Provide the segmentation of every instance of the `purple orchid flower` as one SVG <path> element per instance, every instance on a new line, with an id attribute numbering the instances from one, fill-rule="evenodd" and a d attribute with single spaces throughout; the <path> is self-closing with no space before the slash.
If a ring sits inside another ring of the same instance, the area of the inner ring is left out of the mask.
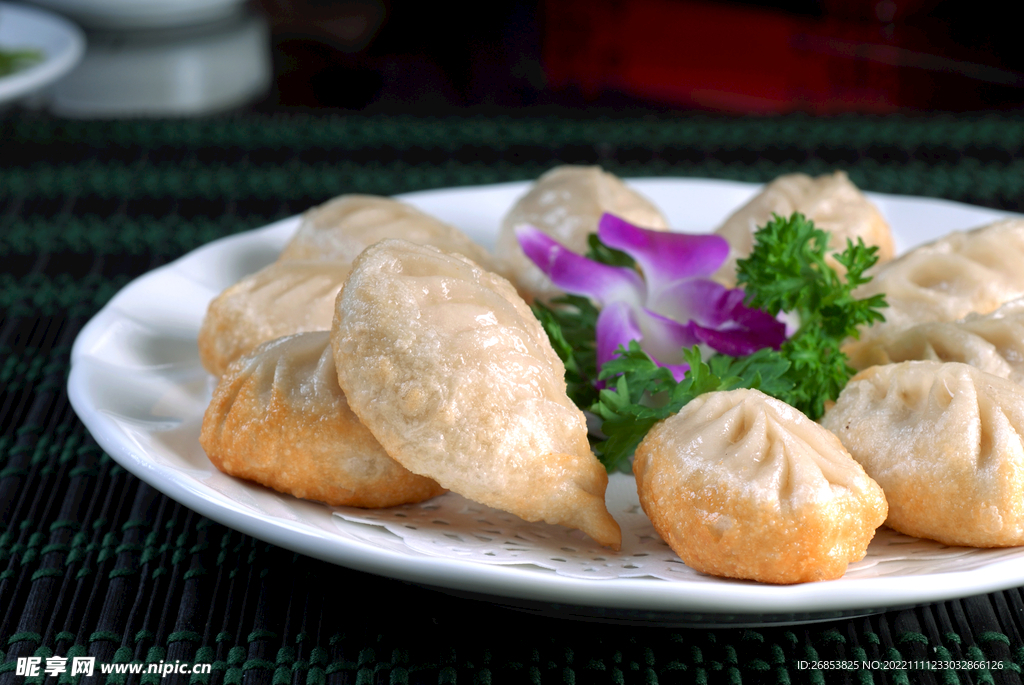
<path id="1" fill-rule="evenodd" d="M 708 278 L 724 263 L 729 251 L 727 240 L 717 235 L 693 235 L 642 229 L 608 213 L 601 216 L 597 235 L 606 246 L 625 252 L 635 260 L 637 269 L 604 265 L 574 253 L 533 226 L 523 224 L 515 232 L 526 255 L 563 291 L 592 298 L 601 308 L 596 327 L 597 368 L 614 357 L 619 347 L 635 339 L 658 364 L 669 368 L 679 381 L 688 369 L 681 352 L 697 344 L 731 356 L 744 356 L 764 347 L 778 348 L 786 338 L 784 324 L 765 312 L 743 306 L 744 291 L 726 287 Z"/>

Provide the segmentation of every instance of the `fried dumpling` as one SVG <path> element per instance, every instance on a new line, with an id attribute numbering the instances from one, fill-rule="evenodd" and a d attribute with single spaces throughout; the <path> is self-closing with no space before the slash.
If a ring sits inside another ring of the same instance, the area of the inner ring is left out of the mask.
<path id="1" fill-rule="evenodd" d="M 501 273 L 507 276 L 519 290 L 520 295 L 529 301 L 536 299 L 548 300 L 563 294 L 537 266 L 525 255 L 518 242 L 514 229 L 523 224 L 532 225 L 573 251 L 582 254 L 588 251 L 588 235 L 596 232 L 601 214 L 611 213 L 643 228 L 667 231 L 668 224 L 661 212 L 646 198 L 624 184 L 620 179 L 596 166 L 559 166 L 542 175 L 524 196 L 519 199 L 502 220 L 495 251 L 501 261 Z"/>
<path id="2" fill-rule="evenodd" d="M 435 481 L 409 472 L 389 457 L 379 443 L 351 411 L 338 384 L 328 331 L 298 334 L 266 343 L 231 365 L 217 387 L 203 420 L 200 441 L 212 463 L 224 473 L 251 480 L 288 494 L 333 505 L 384 507 L 421 501 L 445 492 Z"/>
<path id="3" fill-rule="evenodd" d="M 385 240 L 367 249 L 356 262 L 337 302 L 332 340 L 339 381 L 353 410 L 397 462 L 472 500 L 528 519 L 580 529 L 602 544 L 617 548 L 621 540 L 620 528 L 605 506 L 607 473 L 590 450 L 584 416 L 566 396 L 563 365 L 530 309 L 506 280 L 457 255 L 403 241 Z"/>
<path id="4" fill-rule="evenodd" d="M 493 259 L 485 249 L 456 228 L 429 215 L 410 205 L 390 198 L 368 195 L 351 194 L 343 195 L 305 212 L 296 233 L 280 255 L 280 260 L 303 259 L 331 259 L 351 262 L 368 246 L 381 240 L 391 238 L 403 239 L 417 244 L 432 245 L 446 251 L 462 254 L 488 270 L 494 270 Z"/>
<path id="5" fill-rule="evenodd" d="M 210 303 L 198 336 L 200 359 L 205 369 L 216 377 L 222 375 L 229 364 L 262 343 L 287 335 L 303 332 L 329 330 L 333 319 L 334 301 L 350 270 L 350 263 L 327 260 L 291 260 L 274 263 L 232 285 Z"/>
<path id="6" fill-rule="evenodd" d="M 947 544 L 986 547 L 1024 545 L 1024 389 L 1015 383 L 957 362 L 916 361 L 872 367 L 853 377 L 821 422 L 836 435 L 883 489 L 889 504 L 888 526 L 903 533 Z"/>
<path id="7" fill-rule="evenodd" d="M 350 269 L 351 262 L 366 247 L 384 238 L 397 237 L 463 254 L 485 268 L 493 270 L 493 261 L 487 251 L 457 229 L 434 218 L 409 205 L 388 198 L 363 195 L 345 195 L 306 212 L 297 231 L 276 262 L 227 289 L 211 303 L 199 335 L 200 360 L 209 373 L 220 376 L 231 362 L 263 342 L 294 333 L 329 329 L 333 318 L 333 302 Z"/>
<path id="8" fill-rule="evenodd" d="M 954 232 L 936 241 L 919 247 L 878 269 L 872 280 L 855 291 L 855 297 L 865 297 L 879 293 L 884 294 L 889 306 L 882 311 L 886 320 L 861 330 L 862 341 L 921 323 L 937 321 L 955 321 L 972 313 L 987 314 L 1012 299 L 1024 297 L 1024 219 L 1002 220 L 967 232 Z"/>
<path id="9" fill-rule="evenodd" d="M 714 232 L 728 240 L 730 247 L 729 257 L 715 275 L 715 279 L 731 287 L 736 286 L 736 261 L 749 256 L 753 248 L 755 231 L 770 221 L 773 213 L 786 218 L 796 212 L 803 214 L 819 228 L 830 232 L 830 246 L 835 252 L 845 249 L 848 239 L 855 241 L 859 236 L 867 246 L 878 246 L 879 263 L 891 260 L 895 254 L 895 244 L 890 227 L 879 211 L 849 179 L 843 171 L 815 177 L 799 173 L 784 175 L 767 184 L 762 191 L 724 221 Z M 839 266 L 829 256 L 832 267 Z"/>
<path id="10" fill-rule="evenodd" d="M 853 368 L 862 370 L 873 365 L 928 360 L 965 363 L 992 374 L 1024 384 L 1024 298 L 1017 298 L 986 315 L 972 314 L 955 322 L 933 322 L 920 324 L 903 329 L 892 330 L 864 341 L 855 341 L 843 347 Z"/>
<path id="11" fill-rule="evenodd" d="M 886 501 L 881 489 L 850 456 L 836 437 L 794 408 L 757 390 L 738 389 L 704 394 L 685 405 L 679 413 L 655 425 L 637 448 L 633 466 L 640 502 L 659 534 L 689 567 L 708 574 L 782 584 L 833 579 L 843 576 L 849 563 L 863 558 L 876 530 L 886 517 Z"/>

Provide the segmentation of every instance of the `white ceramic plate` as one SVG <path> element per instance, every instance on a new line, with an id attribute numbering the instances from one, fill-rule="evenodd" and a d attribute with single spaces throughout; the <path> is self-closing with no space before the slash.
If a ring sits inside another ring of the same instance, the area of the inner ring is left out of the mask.
<path id="1" fill-rule="evenodd" d="M 852 566 L 841 580 L 782 587 L 707 577 L 684 567 L 658 538 L 638 508 L 631 476 L 614 475 L 609 491 L 609 507 L 624 529 L 623 550 L 617 554 L 601 549 L 576 532 L 542 524 L 528 524 L 449 494 L 424 504 L 375 512 L 329 507 L 299 500 L 222 474 L 210 464 L 197 440 L 212 383 L 199 364 L 196 339 L 208 302 L 229 284 L 271 262 L 298 225 L 298 217 L 209 244 L 128 284 L 87 324 L 74 344 L 68 391 L 74 408 L 101 446 L 128 470 L 176 500 L 213 519 L 274 544 L 349 567 L 533 610 L 614 620 L 687 624 L 745 625 L 823 620 L 983 593 L 1024 584 L 1024 549 L 967 550 L 912 539 L 883 529 L 873 541 L 867 559 Z M 707 232 L 756 191 L 756 186 L 723 181 L 641 178 L 630 183 L 660 206 L 678 230 Z M 490 248 L 501 217 L 528 185 L 515 183 L 414 193 L 402 198 L 457 226 Z M 875 195 L 871 196 L 894 227 L 900 249 L 906 249 L 953 230 L 973 227 L 1007 216 L 995 211 L 931 199 Z"/>
<path id="2" fill-rule="evenodd" d="M 79 28 L 62 18 L 45 11 L 20 5 L 0 2 L 0 50 L 10 51 L 24 49 L 39 50 L 43 55 L 43 60 L 5 76 L 0 76 L 0 103 L 11 101 L 30 94 L 51 84 L 69 72 L 79 61 L 84 53 L 85 41 L 84 35 Z"/>

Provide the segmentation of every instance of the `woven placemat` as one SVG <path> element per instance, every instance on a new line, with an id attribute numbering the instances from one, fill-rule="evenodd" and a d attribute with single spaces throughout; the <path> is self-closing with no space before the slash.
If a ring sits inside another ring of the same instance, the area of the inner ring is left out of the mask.
<path id="1" fill-rule="evenodd" d="M 11 114 L 0 120 L 0 637 L 0 682 L 163 682 L 160 673 L 100 675 L 98 664 L 179 666 L 169 683 L 627 683 L 752 682 L 791 683 L 1020 682 L 1024 601 L 1019 589 L 833 623 L 753 629 L 692 629 L 614 625 L 520 612 L 330 565 L 253 539 L 196 515 L 126 472 L 99 449 L 72 411 L 65 392 L 71 344 L 86 321 L 127 281 L 213 239 L 269 223 L 346 192 L 390 194 L 421 189 L 530 179 L 559 163 L 599 164 L 622 176 L 683 176 L 765 181 L 788 171 L 820 173 L 843 167 L 863 189 L 952 199 L 1011 211 L 1024 211 L 1024 116 L 726 119 L 709 116 L 589 119 L 560 117 L 240 117 L 189 121 L 76 122 Z M 954 668 L 926 671 L 899 662 L 965 661 L 998 663 L 988 669 Z M 71 674 L 75 658 L 94 657 L 95 675 Z M 803 664 L 854 662 L 851 669 L 814 668 Z M 209 673 L 181 673 L 196 662 L 209 666 Z M 19 675 L 18 666 L 38 665 L 37 676 Z"/>

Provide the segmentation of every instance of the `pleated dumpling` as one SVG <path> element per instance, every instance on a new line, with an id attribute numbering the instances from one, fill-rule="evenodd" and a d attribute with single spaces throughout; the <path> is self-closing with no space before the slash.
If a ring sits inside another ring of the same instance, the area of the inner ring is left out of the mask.
<path id="1" fill-rule="evenodd" d="M 863 558 L 876 529 L 886 519 L 886 499 L 879 487 L 852 458 L 837 438 L 794 408 L 757 390 L 738 389 L 701 395 L 683 407 L 679 413 L 655 425 L 637 448 L 633 466 L 640 502 L 659 534 L 689 567 L 708 574 L 782 584 L 833 579 L 843 576 L 849 563 Z"/>
<path id="2" fill-rule="evenodd" d="M 916 361 L 872 367 L 853 377 L 821 422 L 837 435 L 853 456 L 884 489 L 889 505 L 888 525 L 899 532 L 948 544 L 984 547 L 1024 545 L 1024 388 L 1010 381 L 957 362 Z"/>
<path id="3" fill-rule="evenodd" d="M 652 202 L 625 184 L 620 179 L 596 166 L 566 166 L 557 167 L 543 174 L 513 206 L 502 220 L 497 241 L 496 252 L 502 261 L 501 272 L 509 278 L 518 289 L 521 296 L 531 302 L 535 299 L 548 300 L 563 294 L 537 266 L 523 253 L 514 230 L 522 224 L 532 225 L 573 251 L 582 255 L 588 251 L 588 236 L 596 232 L 601 214 L 611 213 L 646 229 L 668 230 L 667 220 Z"/>
<path id="4" fill-rule="evenodd" d="M 972 314 L 955 322 L 933 322 L 920 324 L 903 329 L 892 330 L 864 341 L 855 341 L 843 347 L 853 367 L 861 371 L 873 365 L 928 360 L 966 363 L 983 371 L 1024 384 L 1024 297 L 1006 303 L 989 314 Z"/>
<path id="5" fill-rule="evenodd" d="M 407 204 L 388 198 L 364 195 L 345 195 L 306 212 L 297 231 L 276 262 L 227 289 L 211 303 L 199 335 L 200 360 L 209 373 L 220 376 L 231 362 L 263 342 L 295 333 L 329 329 L 333 318 L 333 305 L 354 259 L 368 246 L 384 238 L 402 238 L 418 244 L 428 244 L 465 255 L 486 269 L 493 269 L 492 259 L 486 250 L 454 227 L 438 220 Z"/>
<path id="6" fill-rule="evenodd" d="M 871 281 L 855 291 L 855 297 L 866 297 L 879 293 L 884 294 L 889 306 L 881 311 L 887 320 L 862 330 L 860 339 L 866 342 L 877 336 L 925 322 L 958 320 L 972 313 L 987 314 L 1008 301 L 1024 295 L 1024 219 L 1013 219 L 996 222 L 967 232 L 954 232 L 936 241 L 919 247 L 878 269 Z"/>
<path id="7" fill-rule="evenodd" d="M 384 507 L 424 500 L 445 492 L 435 481 L 409 472 L 389 457 L 379 443 L 351 411 L 338 384 L 328 331 L 299 334 L 268 342 L 231 365 L 219 384 L 204 417 L 200 441 L 212 463 L 224 473 L 251 480 L 288 494 L 333 505 Z"/>
<path id="8" fill-rule="evenodd" d="M 200 359 L 205 369 L 216 377 L 222 375 L 229 364 L 262 343 L 284 336 L 302 332 L 329 330 L 333 319 L 334 301 L 350 270 L 349 262 L 327 260 L 292 260 L 274 263 L 232 285 L 210 303 L 198 336 Z"/>
<path id="9" fill-rule="evenodd" d="M 425 213 L 409 204 L 385 197 L 368 195 L 351 194 L 340 196 L 304 213 L 299 228 L 280 256 L 280 260 L 303 259 L 330 259 L 351 262 L 367 247 L 383 239 L 396 238 L 423 245 L 432 245 L 446 251 L 462 254 L 487 270 L 494 270 L 493 259 L 487 251 L 455 227 Z"/>
<path id="10" fill-rule="evenodd" d="M 397 462 L 470 499 L 529 519 L 580 529 L 605 546 L 619 547 L 621 540 L 620 528 L 605 506 L 607 474 L 589 448 L 585 418 L 565 394 L 564 367 L 530 309 L 507 281 L 461 257 L 404 241 L 390 240 L 371 245 L 359 258 L 337 302 L 332 338 L 338 377 L 353 410 Z"/>
<path id="11" fill-rule="evenodd" d="M 890 227 L 879 211 L 841 170 L 830 174 L 814 177 L 799 173 L 784 175 L 767 184 L 761 192 L 725 220 L 714 232 L 728 240 L 730 247 L 729 257 L 714 277 L 724 284 L 734 288 L 736 281 L 736 260 L 750 256 L 754 243 L 754 233 L 769 222 L 774 214 L 787 218 L 795 212 L 801 213 L 815 223 L 817 227 L 830 233 L 829 247 L 834 251 L 842 251 L 849 240 L 863 239 L 866 245 L 879 247 L 878 256 L 880 262 L 891 260 L 895 254 L 895 244 Z M 839 265 L 831 260 L 833 268 Z"/>

